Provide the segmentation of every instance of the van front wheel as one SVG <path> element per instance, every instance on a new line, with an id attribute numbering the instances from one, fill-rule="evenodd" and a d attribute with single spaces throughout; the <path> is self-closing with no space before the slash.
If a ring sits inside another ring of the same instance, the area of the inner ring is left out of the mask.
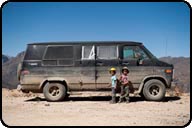
<path id="1" fill-rule="evenodd" d="M 143 90 L 143 94 L 145 98 L 146 99 L 150 101 L 161 101 L 165 96 L 166 89 L 165 86 L 161 81 L 153 79 L 154 80 L 150 80 L 145 83 Z"/>
<path id="2" fill-rule="evenodd" d="M 51 101 L 53 102 L 57 101 L 61 101 L 65 98 L 66 94 L 66 90 L 65 86 L 60 83 L 50 82 L 48 83 L 44 86 L 43 91 L 45 97 L 47 101 Z"/>

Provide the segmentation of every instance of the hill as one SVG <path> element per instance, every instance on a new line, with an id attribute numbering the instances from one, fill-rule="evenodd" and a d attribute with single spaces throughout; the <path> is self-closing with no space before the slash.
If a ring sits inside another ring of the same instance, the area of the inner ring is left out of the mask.
<path id="1" fill-rule="evenodd" d="M 19 63 L 23 57 L 24 56 L 24 52 L 19 53 L 16 57 L 12 57 L 7 61 L 3 63 L 2 64 L 2 87 L 8 88 L 11 89 L 16 88 L 19 82 L 18 83 L 17 76 L 17 67 Z"/>
<path id="2" fill-rule="evenodd" d="M 190 57 L 186 58 L 187 57 L 161 57 L 163 58 L 158 58 L 161 60 L 165 62 L 167 62 L 174 65 L 175 73 L 175 78 L 174 78 L 177 83 L 178 87 L 179 85 L 180 90 L 182 90 L 184 92 L 189 92 L 190 90 Z"/>
<path id="3" fill-rule="evenodd" d="M 10 59 L 10 57 L 6 55 L 2 55 L 2 64 L 6 62 Z"/>

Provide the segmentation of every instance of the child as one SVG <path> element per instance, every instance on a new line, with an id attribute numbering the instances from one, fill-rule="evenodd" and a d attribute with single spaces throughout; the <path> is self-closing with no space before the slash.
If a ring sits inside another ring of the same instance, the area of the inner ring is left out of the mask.
<path id="1" fill-rule="evenodd" d="M 126 103 L 129 103 L 129 88 L 128 83 L 129 83 L 128 79 L 128 75 L 129 71 L 127 67 L 123 67 L 122 71 L 122 75 L 120 76 L 119 80 L 121 84 L 121 93 L 119 101 L 119 103 L 123 102 L 124 98 L 126 99 Z M 125 91 L 125 95 L 124 93 Z"/>
<path id="2" fill-rule="evenodd" d="M 111 76 L 112 74 L 111 81 L 112 95 L 112 100 L 109 102 L 113 104 L 116 103 L 116 91 L 117 79 L 115 73 L 116 75 L 116 69 L 115 68 L 111 68 L 110 71 Z"/>

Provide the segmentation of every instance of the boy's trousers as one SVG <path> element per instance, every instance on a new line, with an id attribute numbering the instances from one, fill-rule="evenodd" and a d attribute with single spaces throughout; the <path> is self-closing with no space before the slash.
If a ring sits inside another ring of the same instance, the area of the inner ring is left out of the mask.
<path id="1" fill-rule="evenodd" d="M 121 85 L 121 93 L 120 98 L 122 99 L 125 98 L 128 102 L 129 100 L 129 86 L 125 86 Z"/>
<path id="2" fill-rule="evenodd" d="M 116 97 L 116 91 L 114 87 L 112 87 L 112 97 Z"/>
<path id="3" fill-rule="evenodd" d="M 116 103 L 116 91 L 114 87 L 112 87 L 112 98 L 111 103 Z"/>

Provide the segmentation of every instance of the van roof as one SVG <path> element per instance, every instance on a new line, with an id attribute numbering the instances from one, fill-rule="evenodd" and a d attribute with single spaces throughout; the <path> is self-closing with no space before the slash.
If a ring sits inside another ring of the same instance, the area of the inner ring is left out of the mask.
<path id="1" fill-rule="evenodd" d="M 27 44 L 30 45 L 66 45 L 81 44 L 121 44 L 136 45 L 141 45 L 142 43 L 141 42 L 127 41 L 68 41 L 66 42 L 45 42 L 33 43 Z"/>

